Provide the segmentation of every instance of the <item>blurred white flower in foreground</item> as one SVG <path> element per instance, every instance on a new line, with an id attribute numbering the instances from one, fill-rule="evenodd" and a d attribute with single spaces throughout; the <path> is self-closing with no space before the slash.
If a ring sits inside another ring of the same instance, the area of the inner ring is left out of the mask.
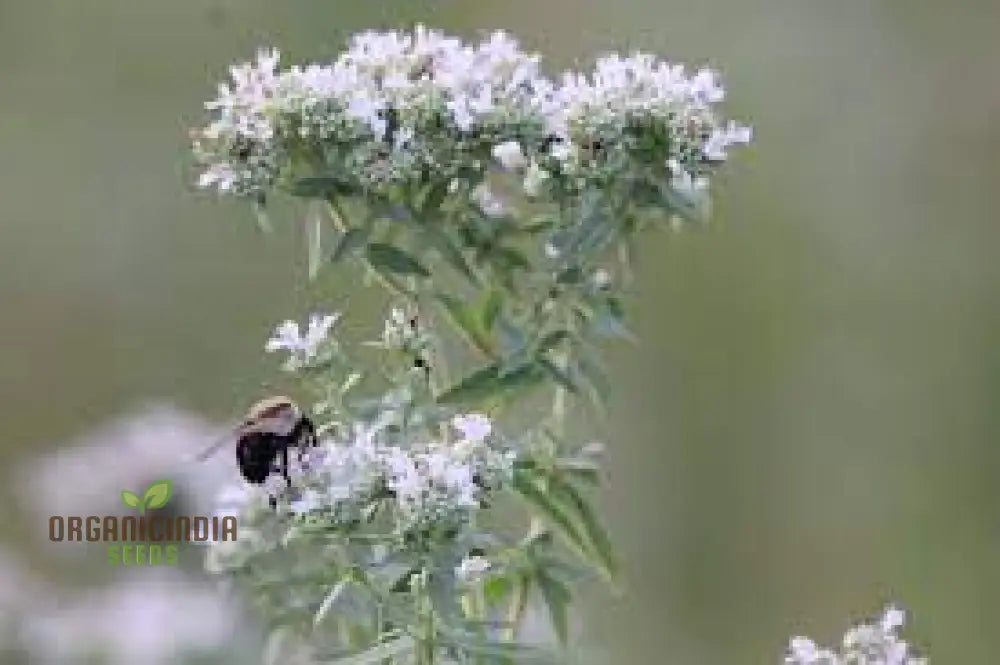
<path id="1" fill-rule="evenodd" d="M 62 665 L 82 661 L 89 656 L 101 656 L 103 661 L 115 665 L 160 665 L 177 664 L 187 657 L 224 654 L 233 650 L 233 645 L 245 641 L 237 639 L 241 623 L 238 613 L 212 587 L 199 582 L 186 580 L 177 572 L 164 569 L 146 568 L 121 574 L 122 580 L 106 589 L 84 593 L 78 597 L 62 598 L 48 597 L 46 607 L 24 624 L 24 636 L 38 662 Z M 244 657 L 253 655 L 248 649 Z"/>
<path id="2" fill-rule="evenodd" d="M 870 622 L 861 624 L 852 628 L 845 634 L 839 651 L 820 647 L 811 639 L 800 636 L 794 637 L 791 641 L 784 661 L 785 665 L 928 665 L 928 659 L 918 656 L 911 652 L 909 644 L 901 639 L 897 633 L 903 626 L 905 621 L 905 612 L 894 606 L 889 606 L 878 622 Z"/>
<path id="3" fill-rule="evenodd" d="M 122 505 L 120 497 L 122 490 L 140 491 L 154 481 L 165 478 L 174 480 L 174 494 L 170 505 L 183 505 L 187 510 L 210 511 L 216 488 L 227 480 L 238 478 L 235 462 L 231 457 L 221 453 L 201 463 L 191 462 L 190 457 L 225 435 L 226 428 L 164 404 L 153 404 L 136 410 L 97 427 L 73 440 L 53 448 L 53 452 L 26 461 L 24 467 L 12 477 L 19 479 L 18 496 L 24 509 L 39 522 L 39 537 L 45 537 L 46 521 L 50 515 L 90 515 L 123 514 L 129 510 Z M 72 547 L 59 547 L 59 552 L 77 551 Z"/>

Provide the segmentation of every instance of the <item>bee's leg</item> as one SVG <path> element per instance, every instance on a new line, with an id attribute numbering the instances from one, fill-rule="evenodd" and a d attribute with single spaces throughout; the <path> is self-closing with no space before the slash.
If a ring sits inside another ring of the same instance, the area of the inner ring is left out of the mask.
<path id="1" fill-rule="evenodd" d="M 288 447 L 286 445 L 282 450 L 282 474 L 286 482 L 286 487 L 290 490 L 292 485 L 289 473 Z"/>
<path id="2" fill-rule="evenodd" d="M 314 424 L 309 420 L 303 420 L 302 427 L 304 434 L 303 438 L 309 447 L 317 447 L 319 444 L 317 433 Z"/>
<path id="3" fill-rule="evenodd" d="M 299 425 L 300 432 L 297 438 L 297 451 L 299 462 L 302 463 L 307 455 L 307 448 L 318 447 L 319 443 L 315 428 L 312 422 L 308 419 L 303 419 Z"/>

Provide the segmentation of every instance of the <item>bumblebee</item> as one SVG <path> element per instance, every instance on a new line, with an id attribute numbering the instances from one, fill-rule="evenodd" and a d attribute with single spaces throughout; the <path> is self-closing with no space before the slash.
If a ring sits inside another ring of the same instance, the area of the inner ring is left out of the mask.
<path id="1" fill-rule="evenodd" d="M 196 458 L 200 461 L 207 459 L 232 437 L 236 440 L 235 449 L 236 461 L 242 477 L 250 484 L 263 485 L 272 474 L 279 474 L 284 478 L 287 487 L 291 488 L 291 478 L 289 472 L 289 448 L 296 448 L 300 462 L 305 449 L 319 445 L 314 424 L 290 398 L 280 396 L 263 399 L 252 405 L 241 423 L 235 427 L 231 435 L 224 437 L 221 441 L 207 449 Z M 277 506 L 277 500 L 273 495 L 270 500 L 272 508 Z"/>

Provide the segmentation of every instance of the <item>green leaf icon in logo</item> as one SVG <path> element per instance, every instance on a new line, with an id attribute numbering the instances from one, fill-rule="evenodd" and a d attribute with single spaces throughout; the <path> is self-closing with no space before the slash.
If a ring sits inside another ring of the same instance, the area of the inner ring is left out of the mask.
<path id="1" fill-rule="evenodd" d="M 130 491 L 124 490 L 121 494 L 122 500 L 125 506 L 132 508 L 141 508 L 141 501 L 137 495 Z"/>
<path id="2" fill-rule="evenodd" d="M 138 509 L 141 516 L 145 514 L 146 510 L 150 508 L 155 509 L 162 508 L 169 500 L 172 494 L 172 481 L 168 480 L 161 480 L 153 483 L 147 488 L 141 500 L 134 492 L 126 490 L 122 491 L 121 496 L 123 503 L 128 507 Z"/>
<path id="3" fill-rule="evenodd" d="M 172 494 L 172 481 L 168 480 L 161 480 L 153 483 L 148 487 L 143 497 L 143 502 L 146 508 L 156 509 L 161 508 L 167 504 Z"/>

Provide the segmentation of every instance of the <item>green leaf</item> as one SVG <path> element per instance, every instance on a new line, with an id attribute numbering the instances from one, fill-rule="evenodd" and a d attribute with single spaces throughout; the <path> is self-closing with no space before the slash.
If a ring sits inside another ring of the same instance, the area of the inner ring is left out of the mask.
<path id="1" fill-rule="evenodd" d="M 609 580 L 614 581 L 618 568 L 613 546 L 611 540 L 592 507 L 573 485 L 564 481 L 552 482 L 550 488 L 551 492 L 558 501 L 568 506 L 576 515 L 592 551 L 596 556 L 603 572 Z"/>
<path id="2" fill-rule="evenodd" d="M 172 494 L 172 488 L 173 484 L 171 480 L 161 480 L 153 483 L 149 486 L 145 492 L 142 500 L 145 508 L 158 509 L 166 505 Z"/>
<path id="3" fill-rule="evenodd" d="M 611 385 L 606 373 L 598 360 L 588 358 L 578 355 L 574 360 L 579 373 L 585 380 L 591 389 L 591 398 L 595 405 L 602 407 L 610 399 L 611 391 Z"/>
<path id="4" fill-rule="evenodd" d="M 579 394 L 580 390 L 578 386 L 569 373 L 564 370 L 547 358 L 539 358 L 539 364 L 556 383 L 575 395 Z"/>
<path id="5" fill-rule="evenodd" d="M 400 635 L 373 645 L 336 661 L 340 665 L 380 665 L 384 662 L 394 660 L 412 652 L 416 645 L 415 639 L 407 635 Z"/>
<path id="6" fill-rule="evenodd" d="M 385 243 L 373 243 L 367 246 L 367 257 L 372 265 L 392 273 L 402 275 L 417 275 L 425 277 L 430 277 L 429 271 L 408 253 L 392 245 Z"/>
<path id="7" fill-rule="evenodd" d="M 659 189 L 663 203 L 668 210 L 678 216 L 684 221 L 693 222 L 701 221 L 704 217 L 704 206 L 696 199 L 674 188 L 665 182 L 659 182 Z"/>
<path id="8" fill-rule="evenodd" d="M 526 615 L 532 583 L 532 576 L 526 573 L 521 573 L 515 583 L 514 590 L 514 599 L 511 605 L 512 611 L 510 618 L 515 625 L 520 625 Z"/>
<path id="9" fill-rule="evenodd" d="M 482 332 L 488 332 L 492 331 L 502 310 L 503 304 L 503 293 L 497 289 L 489 289 L 486 294 L 480 309 L 480 321 Z"/>
<path id="10" fill-rule="evenodd" d="M 546 334 L 538 343 L 537 350 L 538 354 L 543 354 L 557 347 L 565 340 L 571 338 L 571 334 L 567 330 L 561 329 Z"/>
<path id="11" fill-rule="evenodd" d="M 341 236 L 331 256 L 331 261 L 335 263 L 343 259 L 344 256 L 364 246 L 370 236 L 371 232 L 370 227 L 362 227 L 360 228 L 353 228 L 349 230 Z"/>
<path id="12" fill-rule="evenodd" d="M 289 193 L 294 196 L 305 198 L 328 198 L 335 195 L 349 195 L 354 193 L 354 188 L 345 182 L 333 177 L 305 177 L 297 180 L 289 186 Z"/>
<path id="13" fill-rule="evenodd" d="M 591 328 L 596 335 L 609 338 L 624 338 L 634 343 L 638 340 L 625 323 L 625 314 L 620 302 L 613 298 L 607 298 L 603 304 L 595 308 L 590 324 Z"/>
<path id="14" fill-rule="evenodd" d="M 472 284 L 476 286 L 480 286 L 480 281 L 467 261 L 461 250 L 444 231 L 431 222 L 421 227 L 423 236 L 429 245 L 436 249 L 443 259 Z"/>
<path id="15" fill-rule="evenodd" d="M 121 494 L 122 500 L 125 506 L 132 508 L 140 508 L 141 504 L 141 500 L 137 495 L 130 491 L 124 490 Z"/>
<path id="16" fill-rule="evenodd" d="M 514 588 L 514 582 L 509 575 L 494 575 L 487 578 L 483 584 L 483 594 L 488 604 L 500 604 Z"/>
<path id="17" fill-rule="evenodd" d="M 555 526 L 564 540 L 580 557 L 586 561 L 591 559 L 587 541 L 576 524 L 563 505 L 557 502 L 545 491 L 534 482 L 534 474 L 520 474 L 520 478 L 515 481 L 515 486 L 518 492 L 549 522 Z"/>
<path id="18" fill-rule="evenodd" d="M 447 196 L 450 183 L 446 180 L 438 180 L 426 186 L 418 195 L 415 202 L 419 210 L 424 214 L 430 213 L 438 210 L 441 206 Z"/>
<path id="19" fill-rule="evenodd" d="M 500 363 L 493 363 L 474 372 L 440 395 L 437 399 L 438 403 L 455 406 L 474 406 L 507 396 L 512 393 L 520 392 L 541 382 L 544 376 L 543 372 L 534 364 L 525 364 L 511 370 L 504 374 L 500 373 Z"/>
<path id="20" fill-rule="evenodd" d="M 502 642 L 488 639 L 477 633 L 473 633 L 445 625 L 441 625 L 439 629 L 445 642 L 457 647 L 469 655 L 489 658 L 492 663 L 497 659 L 505 665 L 522 664 L 532 663 L 550 665 L 560 661 L 550 651 L 538 646 L 514 642 Z"/>
<path id="21" fill-rule="evenodd" d="M 561 644 L 565 646 L 568 641 L 568 608 L 571 598 L 571 594 L 568 588 L 559 580 L 543 572 L 539 571 L 536 577 L 536 583 L 547 606 L 553 627 Z"/>
<path id="22" fill-rule="evenodd" d="M 561 458 L 556 460 L 555 467 L 560 473 L 569 477 L 574 478 L 594 486 L 599 485 L 601 480 L 601 471 L 600 466 L 589 460 L 574 458 Z"/>
<path id="23" fill-rule="evenodd" d="M 451 322 L 466 339 L 479 350 L 490 356 L 496 355 L 492 343 L 484 332 L 474 308 L 447 294 L 439 293 L 435 298 L 441 303 Z"/>
<path id="24" fill-rule="evenodd" d="M 489 254 L 494 263 L 500 266 L 507 271 L 511 271 L 515 269 L 530 270 L 531 264 L 529 260 L 524 253 L 519 250 L 512 247 L 502 246 L 493 247 Z"/>
<path id="25" fill-rule="evenodd" d="M 529 235 L 535 235 L 549 230 L 554 227 L 557 222 L 557 219 L 553 217 L 540 217 L 522 227 L 523 232 Z"/>

